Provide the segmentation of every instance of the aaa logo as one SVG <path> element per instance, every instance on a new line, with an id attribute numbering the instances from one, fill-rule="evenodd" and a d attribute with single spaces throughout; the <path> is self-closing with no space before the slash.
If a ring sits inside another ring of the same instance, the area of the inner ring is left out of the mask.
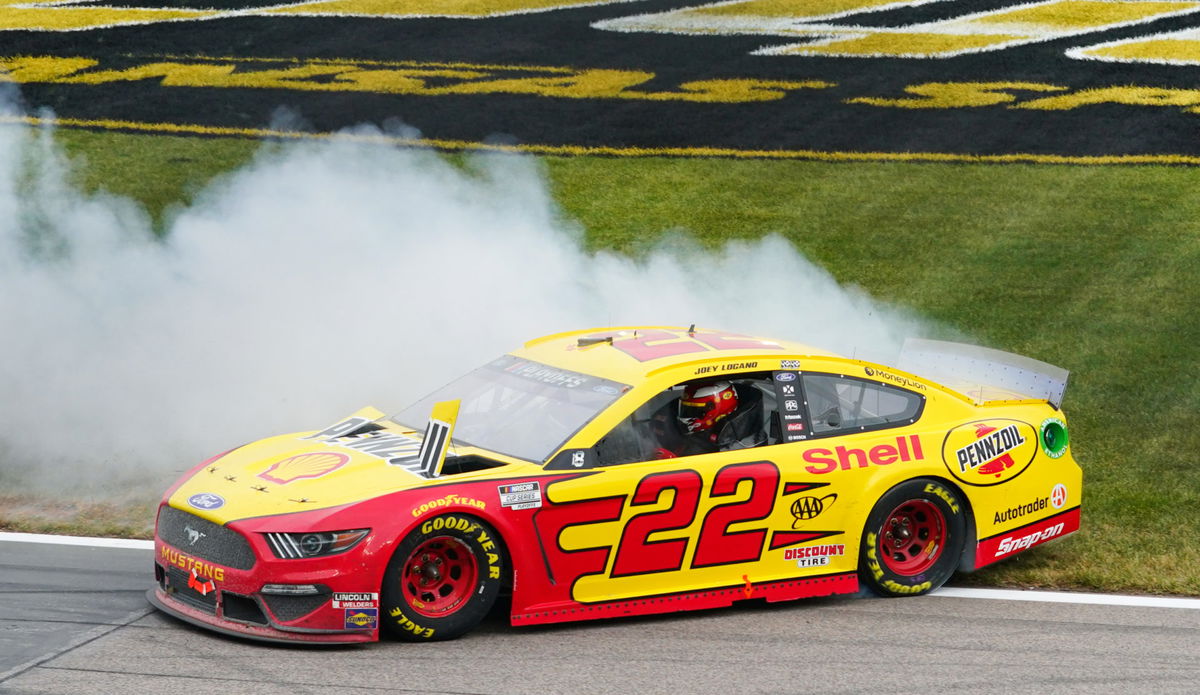
<path id="1" fill-rule="evenodd" d="M 790 511 L 794 518 L 792 528 L 796 529 L 801 522 L 813 519 L 819 515 L 836 501 L 837 493 L 832 493 L 823 497 L 808 496 L 797 499 L 792 503 Z"/>

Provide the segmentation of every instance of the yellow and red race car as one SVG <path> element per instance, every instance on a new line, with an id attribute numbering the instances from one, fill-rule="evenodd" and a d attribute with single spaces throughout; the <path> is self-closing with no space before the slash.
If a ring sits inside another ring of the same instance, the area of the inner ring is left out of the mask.
<path id="1" fill-rule="evenodd" d="M 511 623 L 523 625 L 717 607 L 748 599 L 775 601 L 858 592 L 861 585 L 890 596 L 922 594 L 942 585 L 955 570 L 971 571 L 1079 529 L 1082 472 L 1071 455 L 1061 403 L 1068 373 L 1054 366 L 994 350 L 934 341 L 909 341 L 896 369 L 800 345 L 694 328 L 641 327 L 577 331 L 540 338 L 471 372 L 391 418 L 370 407 L 323 429 L 254 442 L 201 463 L 166 492 L 157 515 L 153 604 L 170 614 L 216 631 L 273 641 L 362 642 L 378 639 L 381 629 L 408 641 L 450 639 L 469 631 L 491 610 L 501 592 L 511 592 Z"/>

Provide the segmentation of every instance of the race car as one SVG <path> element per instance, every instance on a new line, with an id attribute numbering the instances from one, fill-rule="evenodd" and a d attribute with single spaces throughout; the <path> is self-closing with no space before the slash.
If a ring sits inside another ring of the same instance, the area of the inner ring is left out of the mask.
<path id="1" fill-rule="evenodd" d="M 470 631 L 505 595 L 513 626 L 720 607 L 744 600 L 781 601 L 870 590 L 884 596 L 919 595 L 939 587 L 956 571 L 973 571 L 1079 529 L 1083 473 L 1073 458 L 1061 405 L 1068 373 L 1052 365 L 996 350 L 936 341 L 908 341 L 895 368 L 841 356 L 808 346 L 705 329 L 651 326 L 584 330 L 542 337 L 485 364 L 390 418 L 371 406 L 321 429 L 267 438 L 213 457 L 192 469 L 164 494 L 156 520 L 154 605 L 173 616 L 215 631 L 268 641 L 332 643 L 368 642 L 385 632 L 407 641 L 452 639 Z"/>

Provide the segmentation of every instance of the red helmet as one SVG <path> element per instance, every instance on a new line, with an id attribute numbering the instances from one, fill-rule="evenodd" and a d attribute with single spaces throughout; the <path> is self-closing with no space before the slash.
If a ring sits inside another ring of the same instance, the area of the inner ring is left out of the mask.
<path id="1" fill-rule="evenodd" d="M 688 385 L 679 403 L 678 418 L 688 433 L 708 431 L 714 427 L 716 423 L 737 410 L 738 401 L 734 388 L 729 382 L 721 382 L 705 385 Z"/>

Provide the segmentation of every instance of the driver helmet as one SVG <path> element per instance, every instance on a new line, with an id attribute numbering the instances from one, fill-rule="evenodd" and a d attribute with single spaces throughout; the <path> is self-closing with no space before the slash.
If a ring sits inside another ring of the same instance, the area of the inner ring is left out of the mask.
<path id="1" fill-rule="evenodd" d="M 679 402 L 678 419 L 689 434 L 709 431 L 721 420 L 734 412 L 738 406 L 738 400 L 733 385 L 725 380 L 711 384 L 687 386 Z"/>

